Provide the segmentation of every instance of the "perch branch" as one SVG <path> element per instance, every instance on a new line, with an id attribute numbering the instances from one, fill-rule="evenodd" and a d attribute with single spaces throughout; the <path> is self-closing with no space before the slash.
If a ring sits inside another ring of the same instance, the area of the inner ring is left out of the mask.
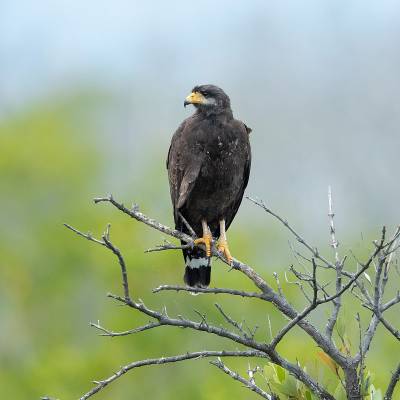
<path id="1" fill-rule="evenodd" d="M 278 310 L 291 319 L 297 318 L 298 313 L 290 304 L 283 295 L 282 297 L 272 289 L 263 278 L 248 265 L 234 258 L 230 267 L 235 270 L 242 272 L 248 278 L 261 290 L 265 297 L 265 300 L 274 304 Z M 96 204 L 100 202 L 106 202 L 110 203 L 115 207 L 132 218 L 149 226 L 159 231 L 188 243 L 194 242 L 191 237 L 179 231 L 162 224 L 155 220 L 148 217 L 139 211 L 138 207 L 135 207 L 131 210 L 127 209 L 123 204 L 118 202 L 111 196 L 107 197 L 93 199 Z M 308 321 L 301 319 L 298 324 L 333 360 L 341 366 L 347 365 L 346 359 L 330 340 L 322 334 L 311 324 Z M 318 252 L 308 245 L 314 255 L 316 253 L 316 258 L 328 264 L 332 265 L 318 254 Z M 212 255 L 219 257 L 227 264 L 226 260 L 222 259 L 220 253 L 213 247 Z M 296 232 L 301 242 L 306 242 Z M 277 216 L 279 220 L 284 223 L 283 219 Z"/>
<path id="2" fill-rule="evenodd" d="M 148 307 L 140 300 L 136 301 L 130 295 L 125 261 L 120 251 L 110 240 L 109 225 L 100 240 L 95 238 L 89 233 L 86 234 L 66 224 L 67 228 L 80 236 L 109 249 L 117 257 L 121 270 L 124 296 L 109 294 L 110 297 L 155 320 L 143 326 L 120 332 L 111 331 L 95 323 L 90 324 L 106 336 L 124 336 L 164 326 L 174 326 L 212 334 L 239 344 L 245 346 L 246 350 L 233 352 L 213 351 L 190 353 L 177 356 L 139 361 L 127 365 L 107 379 L 97 382 L 95 387 L 80 399 L 86 399 L 120 377 L 129 370 L 137 367 L 181 361 L 195 358 L 232 356 L 263 357 L 280 366 L 308 387 L 322 400 L 333 400 L 333 396 L 323 388 L 297 363 L 291 363 L 280 355 L 276 350 L 276 346 L 293 327 L 297 325 L 306 332 L 323 351 L 345 372 L 347 389 L 357 382 L 357 365 L 363 360 L 380 321 L 385 324 L 382 312 L 400 302 L 400 294 L 382 306 L 382 298 L 387 280 L 392 253 L 397 249 L 397 240 L 400 234 L 398 229 L 392 239 L 385 242 L 386 231 L 384 227 L 380 240 L 374 243 L 375 248 L 366 262 L 358 264 L 357 272 L 352 273 L 343 269 L 345 258 L 341 261 L 338 253 L 331 194 L 330 189 L 328 196 L 331 241 L 335 259 L 333 263 L 329 261 L 295 231 L 287 221 L 272 211 L 261 201 L 249 199 L 281 222 L 311 254 L 312 274 L 306 270 L 306 275 L 293 270 L 301 285 L 303 281 L 312 288 L 312 297 L 306 296 L 310 303 L 302 312 L 298 312 L 288 301 L 283 292 L 277 275 L 275 275 L 278 291 L 274 290 L 251 266 L 234 259 L 230 267 L 244 274 L 261 292 L 255 293 L 232 289 L 218 288 L 191 288 L 173 285 L 162 285 L 152 291 L 157 292 L 170 290 L 214 294 L 225 294 L 250 298 L 257 298 L 271 303 L 290 320 L 268 344 L 254 340 L 254 332 L 245 326 L 245 322 L 239 323 L 229 316 L 220 306 L 216 305 L 225 320 L 239 332 L 237 333 L 214 325 L 207 320 L 206 315 L 196 311 L 200 318 L 200 322 L 179 316 L 175 318 L 169 317 L 164 306 L 162 313 Z M 342 353 L 332 341 L 332 333 L 340 311 L 342 294 L 351 289 L 356 285 L 365 299 L 365 304 L 373 313 L 369 326 L 360 345 L 360 353 L 353 358 L 347 353 Z M 110 196 L 94 199 L 95 203 L 107 202 L 132 218 L 183 242 L 181 247 L 168 242 L 148 251 L 158 251 L 172 249 L 179 249 L 193 246 L 193 237 L 182 232 L 164 225 L 140 212 L 137 205 L 130 210 Z M 323 334 L 305 318 L 318 305 L 333 302 L 334 308 Z M 264 391 L 255 384 L 253 375 L 247 380 L 231 370 L 219 360 L 213 364 L 263 397 L 274 400 L 275 396 Z M 320 267 L 336 270 L 336 285 L 334 293 L 330 295 L 327 285 L 317 282 L 316 271 Z M 363 283 L 362 276 L 377 260 L 374 297 L 370 296 Z M 220 252 L 213 246 L 212 254 L 226 263 Z M 188 231 L 193 234 L 186 220 L 182 220 Z"/>

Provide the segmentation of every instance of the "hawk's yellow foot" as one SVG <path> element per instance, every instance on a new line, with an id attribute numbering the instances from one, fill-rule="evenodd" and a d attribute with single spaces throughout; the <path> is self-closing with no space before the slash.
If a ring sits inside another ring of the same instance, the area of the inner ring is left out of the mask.
<path id="1" fill-rule="evenodd" d="M 209 233 L 205 233 L 202 238 L 195 239 L 194 241 L 194 245 L 197 246 L 201 244 L 203 244 L 205 247 L 206 251 L 206 255 L 208 258 L 211 257 L 211 251 L 212 239 L 212 235 Z"/>
<path id="2" fill-rule="evenodd" d="M 218 248 L 217 246 L 218 251 L 222 253 L 229 264 L 230 265 L 232 264 L 233 258 L 231 255 L 228 245 L 227 240 L 223 238 L 220 238 L 218 244 Z"/>

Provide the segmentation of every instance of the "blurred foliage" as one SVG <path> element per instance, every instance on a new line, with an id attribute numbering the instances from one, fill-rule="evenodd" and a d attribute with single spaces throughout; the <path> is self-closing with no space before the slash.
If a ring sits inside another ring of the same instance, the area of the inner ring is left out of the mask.
<path id="1" fill-rule="evenodd" d="M 281 400 L 318 400 L 317 396 L 313 394 L 309 388 L 301 382 L 297 380 L 281 367 L 268 362 L 265 367 L 259 370 L 267 384 L 270 392 L 278 395 Z M 307 372 L 314 376 L 319 375 L 319 383 L 331 393 L 333 394 L 336 400 L 346 400 L 347 398 L 344 387 L 344 382 L 343 377 L 335 363 L 326 355 L 320 352 L 319 357 L 327 369 L 319 365 L 310 365 L 310 368 L 302 368 Z M 369 400 L 383 400 L 382 390 L 375 388 L 372 382 L 371 375 L 368 371 L 366 378 L 363 382 L 362 394 L 364 399 Z M 329 371 L 334 374 L 335 378 L 333 380 Z M 317 367 L 319 371 L 315 371 Z"/>
<path id="2" fill-rule="evenodd" d="M 112 100 L 102 93 L 90 92 L 76 95 L 55 97 L 0 121 L 0 179 L 1 183 L 0 234 L 0 399 L 34 399 L 46 395 L 61 399 L 77 398 L 92 387 L 91 381 L 109 376 L 120 365 L 143 358 L 174 354 L 194 350 L 232 348 L 232 344 L 200 333 L 166 327 L 132 336 L 112 339 L 101 337 L 88 325 L 90 321 L 101 320 L 102 325 L 114 330 L 128 329 L 147 321 L 143 317 L 115 304 L 105 296 L 106 292 L 121 293 L 119 270 L 114 258 L 107 251 L 73 235 L 62 226 L 63 221 L 99 237 L 108 222 L 112 222 L 111 237 L 126 257 L 134 296 L 142 299 L 151 306 L 161 308 L 165 303 L 171 315 L 181 314 L 197 319 L 194 309 L 202 310 L 217 324 L 222 323 L 213 304 L 216 298 L 178 293 L 151 294 L 151 289 L 162 283 L 180 283 L 183 275 L 183 260 L 178 252 L 144 254 L 143 250 L 163 241 L 163 235 L 137 224 L 105 205 L 94 206 L 89 202 L 93 197 L 107 193 L 107 179 L 113 179 L 113 169 L 105 168 L 103 160 L 109 159 L 108 147 L 99 138 L 99 119 L 102 111 Z M 151 367 L 133 371 L 95 397 L 99 399 L 126 399 L 145 398 L 170 399 L 183 398 L 200 399 L 257 398 L 253 394 L 202 360 L 161 367 Z M 266 224 L 257 216 L 257 221 L 240 217 L 231 234 L 231 246 L 236 256 L 250 262 L 273 283 L 272 271 L 280 272 L 283 291 L 301 308 L 304 303 L 296 286 L 285 282 L 283 271 L 289 264 L 278 262 L 277 254 L 287 254 L 286 233 L 276 224 Z M 151 162 L 136 173 L 143 185 L 135 188 L 135 199 L 129 187 L 114 195 L 119 199 L 137 201 L 151 215 L 170 223 L 171 219 L 164 161 L 165 152 L 151 147 L 145 149 Z M 257 340 L 265 341 L 270 339 L 269 318 L 272 331 L 276 333 L 285 321 L 270 305 L 253 299 L 245 300 L 220 297 L 218 302 L 237 319 L 245 318 L 249 326 L 260 325 Z M 335 383 L 334 376 L 328 377 L 329 369 L 318 367 L 318 349 L 299 329 L 293 329 L 279 346 L 279 350 L 291 360 L 298 360 L 303 365 L 314 364 L 313 374 L 319 379 L 324 374 L 332 387 Z M 380 329 L 373 344 L 368 368 L 375 374 L 374 385 L 384 387 L 389 379 L 390 371 L 398 357 L 392 350 L 394 342 Z M 250 284 L 237 274 L 228 271 L 222 264 L 215 262 L 213 280 L 215 285 L 251 289 Z M 284 387 L 296 392 L 297 398 L 310 398 L 307 390 L 276 367 L 268 365 L 271 385 Z M 346 321 L 347 342 L 357 343 L 357 326 L 349 306 Z M 249 360 L 226 360 L 229 366 L 245 374 Z M 310 319 L 325 320 L 330 307 L 320 308 Z M 367 322 L 368 312 L 362 314 Z"/>

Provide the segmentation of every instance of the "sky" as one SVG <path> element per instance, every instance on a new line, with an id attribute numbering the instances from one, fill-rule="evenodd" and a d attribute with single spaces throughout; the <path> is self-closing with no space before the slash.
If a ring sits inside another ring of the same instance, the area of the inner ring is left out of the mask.
<path id="1" fill-rule="evenodd" d="M 386 224 L 392 228 L 400 219 L 398 201 L 400 190 L 397 177 L 399 153 L 400 95 L 400 3 L 393 1 L 225 1 L 216 2 L 160 1 L 19 1 L 3 0 L 0 5 L 0 119 L 51 96 L 85 87 L 98 87 L 112 93 L 115 101 L 107 113 L 107 121 L 98 116 L 106 145 L 113 149 L 110 157 L 121 160 L 115 171 L 136 170 L 144 165 L 162 168 L 152 160 L 166 156 L 170 138 L 178 124 L 192 112 L 182 108 L 183 99 L 194 85 L 201 83 L 213 83 L 222 87 L 230 95 L 234 114 L 252 128 L 253 166 L 248 193 L 265 199 L 267 203 L 312 231 L 326 228 L 327 187 L 332 184 L 339 225 L 356 233 Z"/>

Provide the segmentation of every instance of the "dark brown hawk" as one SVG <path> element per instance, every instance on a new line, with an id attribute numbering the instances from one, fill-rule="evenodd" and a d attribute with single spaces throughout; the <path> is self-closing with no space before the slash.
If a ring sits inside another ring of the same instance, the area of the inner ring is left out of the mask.
<path id="1" fill-rule="evenodd" d="M 184 105 L 193 104 L 196 109 L 195 113 L 183 121 L 172 138 L 167 160 L 168 175 L 176 229 L 189 233 L 181 216 L 183 216 L 198 236 L 193 249 L 184 249 L 185 269 L 184 282 L 191 287 L 206 287 L 210 284 L 211 262 L 211 247 L 214 239 L 219 238 L 217 249 L 222 252 L 230 264 L 232 259 L 227 243 L 226 232 L 238 210 L 249 178 L 251 162 L 251 153 L 249 139 L 250 129 L 242 122 L 233 118 L 229 98 L 222 89 L 213 85 L 203 85 L 194 87 L 191 94 L 186 98 Z M 198 247 L 199 243 L 205 246 Z"/>

